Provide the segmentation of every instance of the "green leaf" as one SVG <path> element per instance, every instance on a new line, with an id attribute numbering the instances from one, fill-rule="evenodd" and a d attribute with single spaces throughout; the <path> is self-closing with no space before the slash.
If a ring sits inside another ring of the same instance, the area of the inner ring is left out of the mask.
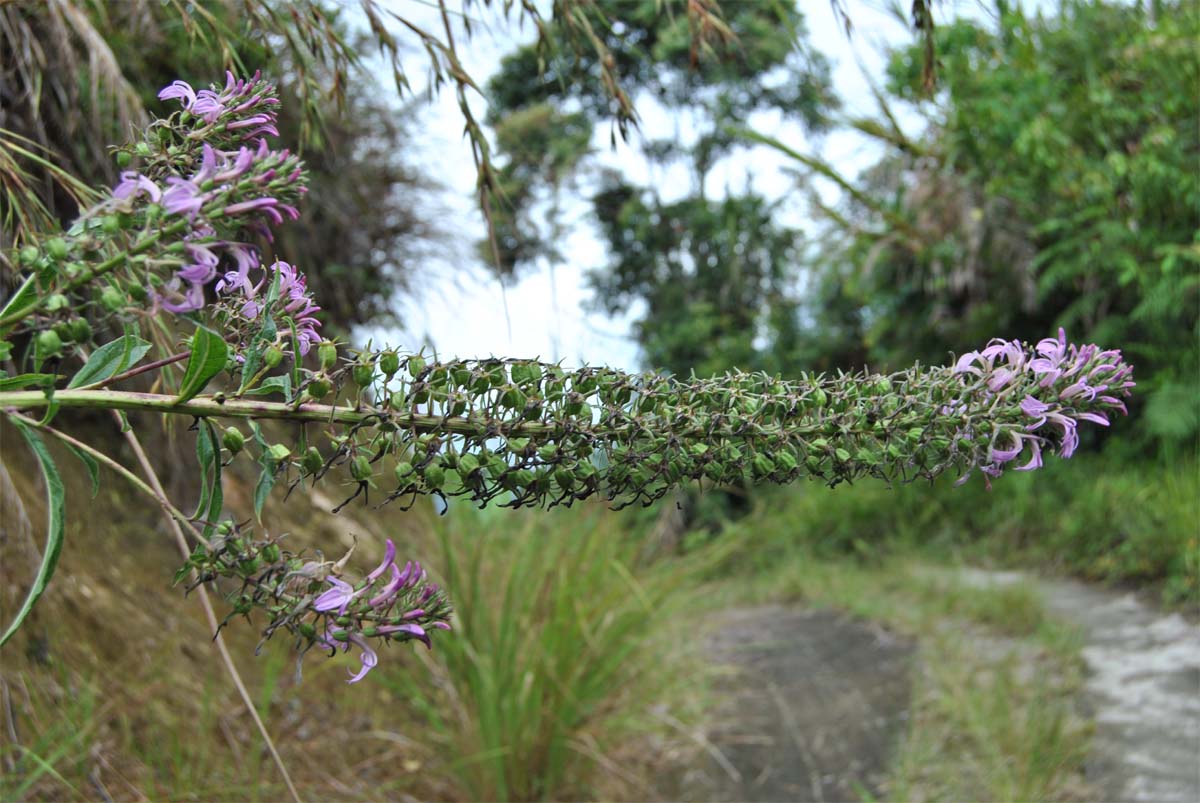
<path id="1" fill-rule="evenodd" d="M 67 448 L 84 464 L 87 470 L 91 481 L 92 489 L 91 495 L 93 499 L 98 493 L 100 487 L 99 470 L 99 464 L 96 459 L 86 452 L 72 445 L 67 444 Z"/>
<path id="2" fill-rule="evenodd" d="M 0 391 L 10 391 L 17 390 L 34 385 L 45 385 L 52 384 L 58 378 L 56 374 L 34 373 L 29 373 L 10 377 L 0 378 Z"/>
<path id="3" fill-rule="evenodd" d="M 210 465 L 212 476 L 212 484 L 208 507 L 204 512 L 203 538 L 208 539 L 215 530 L 217 522 L 223 508 L 222 469 L 220 458 L 220 442 L 214 425 L 206 419 L 202 423 L 202 440 L 207 440 L 209 444 L 207 451 L 210 455 Z"/>
<path id="4" fill-rule="evenodd" d="M 263 468 L 256 486 L 254 494 L 254 506 L 256 519 L 261 523 L 261 513 L 267 499 L 274 485 L 277 467 L 275 461 L 265 457 L 262 462 Z"/>
<path id="5" fill-rule="evenodd" d="M 281 393 L 286 400 L 290 400 L 292 392 L 292 381 L 289 375 L 285 374 L 283 375 L 273 376 L 269 377 L 259 384 L 258 386 L 245 391 L 243 395 L 250 396 L 258 396 L 267 395 L 271 393 Z"/>
<path id="6" fill-rule="evenodd" d="M 13 295 L 0 312 L 0 318 L 21 313 L 33 308 L 37 301 L 37 288 L 34 275 L 31 273 Z M 0 336 L 12 330 L 16 322 L 0 329 Z"/>
<path id="7" fill-rule="evenodd" d="M 65 495 L 62 480 L 53 461 L 40 435 L 23 422 L 11 418 L 12 423 L 22 435 L 38 460 L 46 484 L 47 504 L 47 540 L 41 564 L 27 595 L 11 624 L 0 638 L 0 646 L 7 642 L 25 620 L 44 591 L 53 574 L 60 556 L 64 539 Z"/>
<path id="8" fill-rule="evenodd" d="M 201 392 L 212 378 L 225 368 L 228 355 L 228 349 L 223 337 L 204 327 L 198 327 L 192 338 L 192 350 L 176 403 L 183 403 L 191 399 Z"/>
<path id="9" fill-rule="evenodd" d="M 261 362 L 264 349 L 275 340 L 278 330 L 273 318 L 269 314 L 263 313 L 263 326 L 254 337 L 245 353 L 245 361 L 243 365 L 239 393 L 245 391 L 249 385 L 257 376 Z"/>
<path id="10" fill-rule="evenodd" d="M 108 379 L 126 370 L 141 360 L 151 348 L 150 343 L 133 334 L 125 335 L 98 348 L 80 370 L 70 381 L 66 387 L 72 389 L 94 384 Z"/>
<path id="11" fill-rule="evenodd" d="M 213 473 L 213 465 L 219 462 L 219 446 L 213 442 L 209 435 L 209 427 L 201 420 L 197 435 L 196 446 L 196 452 L 200 475 L 200 497 L 196 510 L 192 515 L 191 519 L 197 519 L 206 512 L 211 498 L 211 477 Z"/>

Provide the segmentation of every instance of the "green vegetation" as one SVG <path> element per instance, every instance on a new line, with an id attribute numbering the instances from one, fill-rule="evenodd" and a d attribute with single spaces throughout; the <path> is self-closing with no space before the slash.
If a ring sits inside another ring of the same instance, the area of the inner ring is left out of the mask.
<path id="1" fill-rule="evenodd" d="M 1130 466 L 1115 457 L 1087 454 L 1067 462 L 1057 462 L 1034 474 L 1009 474 L 989 490 L 980 477 L 957 489 L 950 480 L 888 488 L 868 483 L 829 491 L 813 485 L 772 495 L 766 505 L 787 510 L 787 526 L 770 531 L 786 535 L 761 539 L 743 560 L 765 570 L 798 543 L 822 557 L 854 555 L 878 564 L 914 548 L 929 559 L 979 562 L 1074 575 L 1090 580 L 1139 587 L 1158 587 L 1163 603 L 1188 606 L 1200 605 L 1200 476 L 1195 463 L 1143 463 Z M 691 538 L 700 541 L 710 537 L 698 531 Z"/>

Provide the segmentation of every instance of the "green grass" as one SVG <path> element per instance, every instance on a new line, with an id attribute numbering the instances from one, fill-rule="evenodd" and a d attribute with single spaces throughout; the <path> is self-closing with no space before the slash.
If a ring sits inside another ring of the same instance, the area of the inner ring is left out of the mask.
<path id="1" fill-rule="evenodd" d="M 654 793 L 639 776 L 637 748 L 664 728 L 660 708 L 676 720 L 694 719 L 700 688 L 694 646 L 687 638 L 687 610 L 699 606 L 694 586 L 698 560 L 648 561 L 642 539 L 625 531 L 623 518 L 594 511 L 586 514 L 498 515 L 458 515 L 442 532 L 441 576 L 456 595 L 455 637 L 441 639 L 420 673 L 387 673 L 386 684 L 420 712 L 419 729 L 446 759 L 440 770 L 457 778 L 458 793 L 475 800 L 579 799 L 620 795 L 642 798 Z"/>
<path id="2" fill-rule="evenodd" d="M 888 488 L 875 482 L 829 490 L 810 483 L 761 495 L 768 508 L 786 510 L 789 526 L 760 539 L 745 563 L 765 567 L 800 542 L 818 556 L 838 557 L 850 554 L 881 561 L 891 553 L 919 548 L 932 560 L 967 560 L 1077 576 L 1092 581 L 1155 589 L 1166 605 L 1190 607 L 1200 606 L 1200 469 L 1194 457 L 1168 463 L 1130 462 L 1100 455 L 1081 455 L 1071 460 L 1051 460 L 1044 470 L 1028 473 L 1007 472 L 987 489 L 978 476 L 961 488 L 947 480 Z"/>

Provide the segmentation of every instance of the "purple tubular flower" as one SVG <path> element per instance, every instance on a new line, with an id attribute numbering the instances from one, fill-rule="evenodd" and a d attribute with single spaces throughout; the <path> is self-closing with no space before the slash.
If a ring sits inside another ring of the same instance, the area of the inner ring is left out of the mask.
<path id="1" fill-rule="evenodd" d="M 252 268 L 248 261 L 239 260 L 239 271 L 227 273 L 217 286 L 218 294 L 227 296 L 237 294 L 240 298 L 231 299 L 244 319 L 251 320 L 257 318 L 262 306 L 257 297 L 278 277 L 278 309 L 295 324 L 299 351 L 303 356 L 320 340 L 319 331 L 321 324 L 315 316 L 320 310 L 307 291 L 306 278 L 293 266 L 279 260 L 263 270 L 263 274 L 256 283 L 248 279 Z"/>
<path id="2" fill-rule="evenodd" d="M 361 649 L 360 659 L 361 667 L 357 673 L 352 673 L 348 683 L 353 684 L 363 679 L 371 669 L 375 667 L 378 663 L 378 655 L 362 636 L 354 633 L 350 633 L 348 641 Z"/>
<path id="3" fill-rule="evenodd" d="M 429 650 L 433 647 L 426 630 L 419 625 L 410 623 L 409 624 L 391 625 L 378 628 L 378 632 L 382 635 L 405 634 L 423 642 Z"/>
<path id="4" fill-rule="evenodd" d="M 314 610 L 322 612 L 338 609 L 339 615 L 344 614 L 350 603 L 360 595 L 362 591 L 355 591 L 351 585 L 335 577 L 329 577 L 325 579 L 333 586 L 315 599 L 313 603 Z"/>
<path id="5" fill-rule="evenodd" d="M 396 550 L 394 543 L 391 539 L 387 539 L 384 558 L 380 565 L 367 576 L 367 583 L 370 584 L 380 577 L 390 567 L 394 565 Z"/>
<path id="6" fill-rule="evenodd" d="M 192 181 L 173 176 L 167 178 L 168 188 L 161 196 L 163 207 L 168 214 L 176 214 L 184 216 L 190 220 L 195 218 L 202 208 L 206 199 L 199 186 Z"/>
<path id="7" fill-rule="evenodd" d="M 140 197 L 138 196 L 145 195 L 154 203 L 159 202 L 162 196 L 162 192 L 158 185 L 145 176 L 132 171 L 126 171 L 121 174 L 121 180 L 113 190 L 113 197 L 121 200 Z"/>
<path id="8" fill-rule="evenodd" d="M 159 92 L 157 97 L 161 100 L 176 99 L 180 99 L 184 108 L 190 110 L 195 103 L 197 98 L 196 93 L 189 83 L 180 80 L 176 80 Z"/>

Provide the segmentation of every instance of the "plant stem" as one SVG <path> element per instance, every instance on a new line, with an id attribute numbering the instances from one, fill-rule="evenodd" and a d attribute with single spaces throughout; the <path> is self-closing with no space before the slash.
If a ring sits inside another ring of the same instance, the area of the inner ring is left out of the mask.
<path id="1" fill-rule="evenodd" d="M 212 418 L 267 419 L 307 422 L 357 424 L 372 419 L 386 419 L 401 429 L 478 436 L 484 435 L 525 436 L 553 435 L 561 429 L 558 425 L 539 422 L 514 421 L 480 416 L 455 417 L 406 411 L 394 412 L 378 408 L 357 409 L 323 404 L 303 404 L 226 398 L 222 396 L 201 396 L 180 404 L 173 395 L 99 389 L 56 390 L 53 397 L 55 404 L 62 408 L 105 409 L 129 411 L 142 411 Z M 0 409 L 41 409 L 49 404 L 44 391 L 24 391 L 0 392 Z M 820 423 L 795 421 L 785 428 L 789 434 L 817 433 L 825 430 Z M 676 435 L 693 435 L 707 438 L 730 437 L 736 434 L 727 430 L 701 428 L 694 431 L 676 431 Z"/>

